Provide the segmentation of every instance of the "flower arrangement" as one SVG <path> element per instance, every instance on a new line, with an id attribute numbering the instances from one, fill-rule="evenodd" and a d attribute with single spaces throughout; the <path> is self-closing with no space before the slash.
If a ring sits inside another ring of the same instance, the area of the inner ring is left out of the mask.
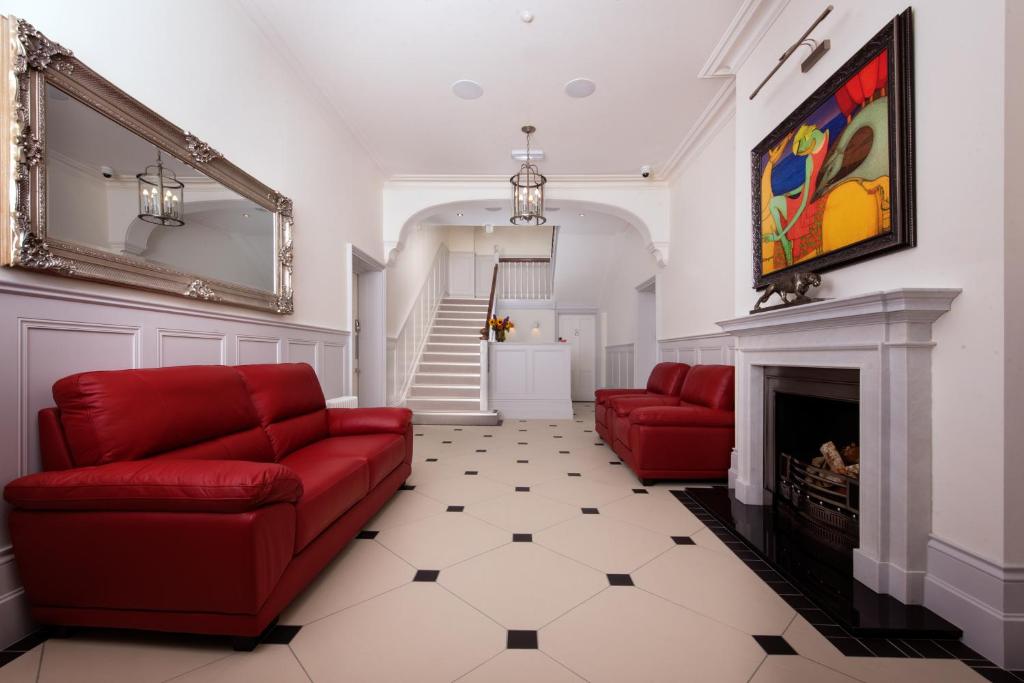
<path id="1" fill-rule="evenodd" d="M 506 334 L 511 330 L 515 330 L 515 325 L 507 315 L 503 320 L 495 316 L 488 319 L 488 325 L 490 329 L 494 331 L 495 340 L 499 342 L 504 342 L 506 338 Z"/>

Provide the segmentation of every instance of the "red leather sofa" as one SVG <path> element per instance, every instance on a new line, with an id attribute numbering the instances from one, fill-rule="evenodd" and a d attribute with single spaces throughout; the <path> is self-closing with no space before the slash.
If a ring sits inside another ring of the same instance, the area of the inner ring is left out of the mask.
<path id="1" fill-rule="evenodd" d="M 718 479 L 727 477 L 735 435 L 734 392 L 734 367 L 726 365 L 695 365 L 687 372 L 677 397 L 616 397 L 611 400 L 606 414 L 613 424 L 614 450 L 645 485 L 659 479 Z"/>
<path id="2" fill-rule="evenodd" d="M 664 362 L 656 364 L 650 374 L 645 389 L 612 388 L 598 389 L 595 393 L 595 428 L 600 437 L 610 445 L 614 445 L 613 424 L 613 414 L 609 412 L 609 403 L 613 398 L 629 396 L 634 397 L 675 397 L 678 393 L 683 381 L 690 366 L 682 363 Z"/>
<path id="3" fill-rule="evenodd" d="M 204 366 L 83 373 L 60 379 L 52 389 L 57 406 L 39 412 L 40 444 L 44 471 L 14 480 L 3 493 L 12 508 L 9 521 L 15 556 L 34 619 L 45 625 L 115 627 L 234 636 L 236 649 L 251 649 L 284 609 L 399 488 L 411 472 L 411 412 L 396 408 L 328 409 L 313 369 L 305 364 Z"/>

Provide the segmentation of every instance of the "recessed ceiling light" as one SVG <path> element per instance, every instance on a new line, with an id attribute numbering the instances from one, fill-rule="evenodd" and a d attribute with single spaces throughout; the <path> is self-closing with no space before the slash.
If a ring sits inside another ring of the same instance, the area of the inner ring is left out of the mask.
<path id="1" fill-rule="evenodd" d="M 578 214 L 580 218 L 581 217 L 584 217 L 585 215 L 586 214 L 582 213 L 582 212 Z"/>
<path id="2" fill-rule="evenodd" d="M 522 22 L 527 24 L 532 23 L 534 19 L 534 15 L 531 11 L 527 10 L 523 10 L 520 14 L 520 18 Z"/>
<path id="3" fill-rule="evenodd" d="M 463 217 L 464 216 L 464 212 L 460 212 L 462 211 L 459 212 L 458 211 L 456 215 L 459 217 Z"/>
<path id="4" fill-rule="evenodd" d="M 243 213 L 242 216 L 244 218 L 249 218 L 250 216 L 251 215 L 247 213 Z"/>
<path id="5" fill-rule="evenodd" d="M 565 91 L 568 96 L 575 98 L 584 98 L 593 94 L 596 89 L 596 83 L 591 80 L 584 78 L 578 78 L 569 81 L 565 86 Z"/>
<path id="6" fill-rule="evenodd" d="M 453 93 L 458 97 L 465 100 L 472 100 L 481 97 L 484 93 L 482 86 L 477 82 L 470 80 L 458 80 L 452 84 L 451 88 Z"/>

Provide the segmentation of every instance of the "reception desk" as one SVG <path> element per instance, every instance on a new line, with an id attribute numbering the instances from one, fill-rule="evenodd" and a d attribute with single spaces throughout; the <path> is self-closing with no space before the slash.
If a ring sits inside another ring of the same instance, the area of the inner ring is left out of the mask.
<path id="1" fill-rule="evenodd" d="M 487 393 L 490 409 L 498 410 L 505 419 L 571 419 L 573 414 L 571 395 L 571 351 L 569 345 L 562 343 L 540 343 L 490 342 L 488 352 Z"/>

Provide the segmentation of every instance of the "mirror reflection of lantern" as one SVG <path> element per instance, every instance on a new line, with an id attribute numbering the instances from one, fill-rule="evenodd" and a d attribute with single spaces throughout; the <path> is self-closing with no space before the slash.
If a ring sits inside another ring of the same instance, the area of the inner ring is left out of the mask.
<path id="1" fill-rule="evenodd" d="M 156 164 L 147 166 L 144 172 L 137 174 L 139 207 L 138 218 L 150 223 L 167 226 L 184 226 L 184 184 L 176 178 L 175 173 L 163 166 L 161 153 L 158 149 Z"/>

